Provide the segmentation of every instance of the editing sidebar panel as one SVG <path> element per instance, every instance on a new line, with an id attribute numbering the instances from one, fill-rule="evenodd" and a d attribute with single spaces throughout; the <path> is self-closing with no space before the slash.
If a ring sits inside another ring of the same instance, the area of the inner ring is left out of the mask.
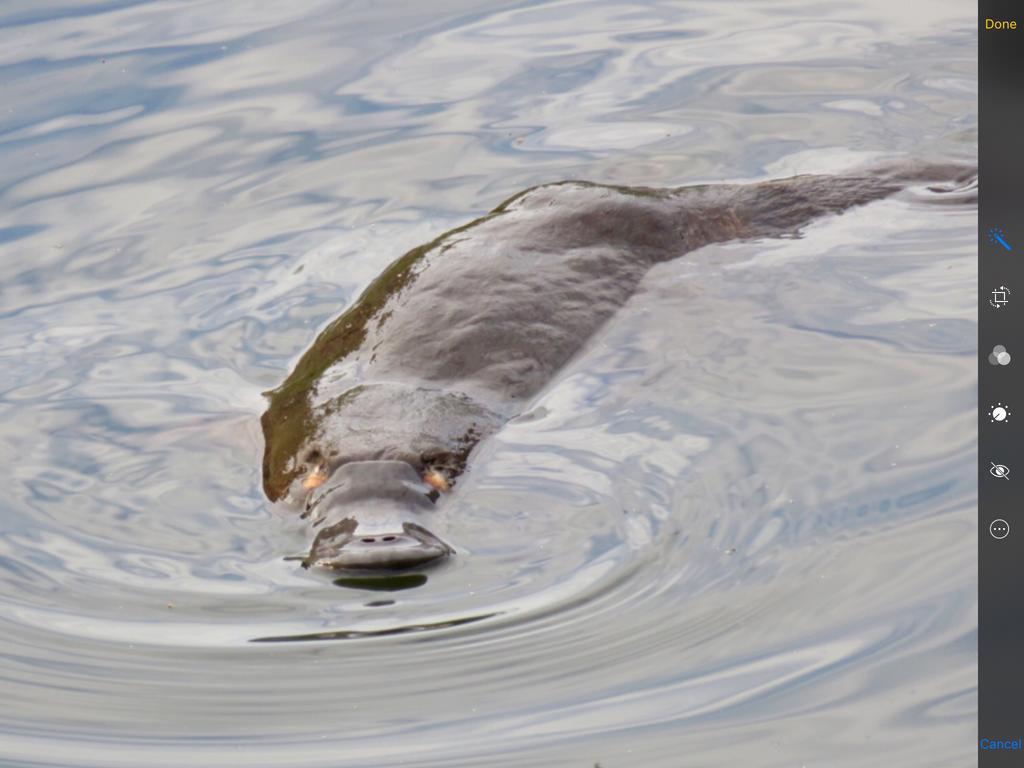
<path id="1" fill-rule="evenodd" d="M 979 466 L 979 765 L 983 768 L 994 766 L 1024 766 L 1024 473 L 1024 138 L 1024 1 L 981 0 L 979 18 Z"/>

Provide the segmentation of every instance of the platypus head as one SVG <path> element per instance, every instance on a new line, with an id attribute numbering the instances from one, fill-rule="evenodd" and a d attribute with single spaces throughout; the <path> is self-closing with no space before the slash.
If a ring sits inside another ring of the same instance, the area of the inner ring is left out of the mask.
<path id="1" fill-rule="evenodd" d="M 356 461 L 343 464 L 314 492 L 307 505 L 306 514 L 311 517 L 316 535 L 303 565 L 343 569 L 397 569 L 418 566 L 451 555 L 453 549 L 424 526 L 424 519 L 434 507 L 432 490 L 409 463 L 401 461 Z"/>

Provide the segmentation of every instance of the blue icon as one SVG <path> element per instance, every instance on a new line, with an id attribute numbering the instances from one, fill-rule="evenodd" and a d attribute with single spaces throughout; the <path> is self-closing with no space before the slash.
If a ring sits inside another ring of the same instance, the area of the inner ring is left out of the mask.
<path id="1" fill-rule="evenodd" d="M 1007 251 L 1012 251 L 1011 245 L 1007 241 L 1004 231 L 1000 228 L 990 228 L 988 231 L 988 238 L 991 243 L 999 245 Z"/>

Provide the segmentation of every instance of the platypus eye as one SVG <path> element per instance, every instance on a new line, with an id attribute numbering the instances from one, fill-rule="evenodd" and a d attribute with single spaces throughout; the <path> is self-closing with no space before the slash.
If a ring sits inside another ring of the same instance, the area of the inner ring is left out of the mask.
<path id="1" fill-rule="evenodd" d="M 447 473 L 443 470 L 433 466 L 429 466 L 422 474 L 423 481 L 437 492 L 446 492 L 450 490 L 451 484 Z"/>
<path id="2" fill-rule="evenodd" d="M 319 464 L 313 466 L 307 473 L 302 482 L 302 489 L 309 491 L 314 490 L 325 482 L 328 476 L 325 465 Z"/>

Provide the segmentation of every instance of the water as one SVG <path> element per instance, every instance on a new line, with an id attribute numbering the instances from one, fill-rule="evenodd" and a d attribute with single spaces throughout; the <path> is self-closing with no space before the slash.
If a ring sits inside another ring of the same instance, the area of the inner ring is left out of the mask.
<path id="1" fill-rule="evenodd" d="M 971 159 L 976 139 L 974 9 L 961 3 L 770 2 L 307 3 L 117 2 L 87 4 L 8 2 L 0 12 L 0 319 L 0 567 L 0 756 L 5 766 L 581 766 L 960 766 L 973 763 L 976 708 L 975 207 L 939 204 L 927 189 L 812 224 L 801 238 L 715 246 L 655 268 L 636 297 L 532 404 L 530 413 L 481 447 L 470 472 L 441 512 L 465 553 L 401 591 L 342 588 L 283 559 L 302 550 L 303 525 L 266 504 L 259 489 L 261 391 L 276 386 L 314 335 L 392 258 L 534 183 L 569 178 L 651 185 L 774 178 L 797 171 L 836 171 L 883 153 Z"/>

